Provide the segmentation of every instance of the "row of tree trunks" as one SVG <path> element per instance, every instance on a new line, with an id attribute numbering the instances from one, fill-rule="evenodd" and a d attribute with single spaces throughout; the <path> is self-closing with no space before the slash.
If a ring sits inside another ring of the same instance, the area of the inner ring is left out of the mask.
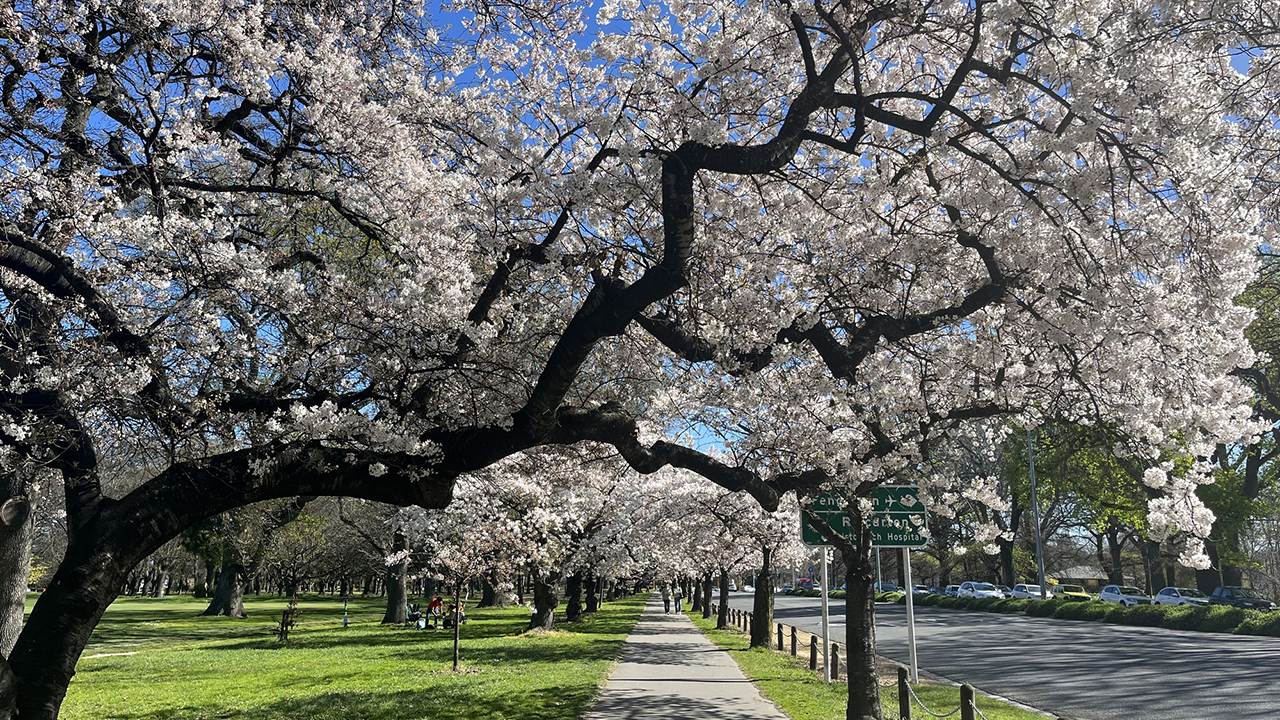
<path id="1" fill-rule="evenodd" d="M 586 613 L 593 613 L 599 611 L 600 601 L 600 590 L 601 580 L 592 574 L 588 579 L 586 585 Z"/>
<path id="2" fill-rule="evenodd" d="M 702 597 L 702 615 L 703 619 L 709 619 L 711 615 L 711 611 L 713 587 L 713 577 L 711 571 L 706 571 L 703 576 L 700 589 Z"/>
<path id="3" fill-rule="evenodd" d="M 382 624 L 404 624 L 407 620 L 407 579 L 409 568 L 409 563 L 407 555 L 408 547 L 408 542 L 403 533 L 398 530 L 393 534 L 393 553 L 402 558 L 399 562 L 387 566 L 386 571 L 387 602 Z"/>
<path id="4" fill-rule="evenodd" d="M 762 564 L 755 578 L 755 589 L 750 631 L 750 647 L 773 648 L 774 643 L 772 630 L 774 605 L 772 549 L 766 545 L 762 547 Z"/>
<path id="5" fill-rule="evenodd" d="M 533 576 L 534 610 L 530 622 L 530 630 L 554 631 L 555 609 L 559 603 L 560 599 L 557 592 L 559 579 L 558 574 L 537 572 Z"/>
<path id="6" fill-rule="evenodd" d="M 580 620 L 583 614 L 582 594 L 583 590 L 583 572 L 579 570 L 571 574 L 567 580 L 566 595 L 567 600 L 566 615 L 566 621 L 573 622 Z"/>
<path id="7" fill-rule="evenodd" d="M 721 568 L 719 572 L 719 602 L 716 628 L 722 630 L 728 628 L 728 621 L 729 579 L 727 569 Z"/>

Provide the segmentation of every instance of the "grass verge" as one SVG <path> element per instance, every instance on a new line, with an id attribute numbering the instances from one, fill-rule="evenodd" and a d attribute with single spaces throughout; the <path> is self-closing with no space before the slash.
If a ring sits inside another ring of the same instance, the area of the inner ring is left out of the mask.
<path id="1" fill-rule="evenodd" d="M 842 682 L 824 683 L 820 672 L 809 671 L 807 658 L 793 658 L 788 654 L 771 650 L 749 649 L 749 638 L 742 632 L 715 630 L 715 618 L 705 619 L 698 613 L 689 615 L 696 625 L 716 644 L 729 652 L 747 677 L 761 692 L 793 720 L 832 720 L 845 717 L 848 698 L 847 686 Z M 932 711 L 940 714 L 949 712 L 959 706 L 959 688 L 928 682 L 913 686 L 916 696 Z M 1044 716 L 1009 705 L 979 693 L 975 703 L 988 720 L 1044 720 Z M 881 689 L 881 702 L 885 718 L 898 718 L 897 686 Z M 913 710 L 913 717 L 929 717 L 915 704 Z M 882 685 L 890 682 L 889 676 L 880 679 Z"/>
<path id="2" fill-rule="evenodd" d="M 279 644 L 271 634 L 286 600 L 272 598 L 246 599 L 247 620 L 199 617 L 205 602 L 182 596 L 162 599 L 121 598 L 107 610 L 80 662 L 63 707 L 63 720 L 146 720 L 234 718 L 248 720 L 415 720 L 420 718 L 576 720 L 588 709 L 640 614 L 646 595 L 612 602 L 582 622 L 560 624 L 562 633 L 523 635 L 530 613 L 525 607 L 469 610 L 469 623 L 462 628 L 461 655 L 466 673 L 452 673 L 452 630 L 420 631 L 379 624 L 386 601 L 356 599 L 349 604 L 350 627 L 342 627 L 342 600 L 308 597 L 298 600 L 302 614 L 287 643 Z"/>

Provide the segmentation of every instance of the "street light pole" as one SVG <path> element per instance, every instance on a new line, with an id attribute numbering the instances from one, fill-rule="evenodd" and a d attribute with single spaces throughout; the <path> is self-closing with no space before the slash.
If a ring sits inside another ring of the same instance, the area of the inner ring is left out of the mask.
<path id="1" fill-rule="evenodd" d="M 1036 553 L 1040 594 L 1042 600 L 1046 599 L 1045 574 L 1040 519 L 1039 515 L 1038 498 L 1034 454 L 1034 447 L 1032 430 L 1028 429 L 1027 436 L 1030 480 L 1032 499 L 1033 522 L 1036 541 Z"/>

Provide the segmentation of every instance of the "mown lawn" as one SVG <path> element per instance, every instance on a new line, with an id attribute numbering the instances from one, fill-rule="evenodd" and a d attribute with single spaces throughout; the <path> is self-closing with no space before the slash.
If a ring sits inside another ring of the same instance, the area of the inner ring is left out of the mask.
<path id="1" fill-rule="evenodd" d="M 715 630 L 715 618 L 703 619 L 700 613 L 691 614 L 693 621 L 717 645 L 729 651 L 744 673 L 760 690 L 763 695 L 777 705 L 793 720 L 838 720 L 845 717 L 848 698 L 848 687 L 842 682 L 825 683 L 820 672 L 808 670 L 808 657 L 793 658 L 788 654 L 771 650 L 749 649 L 749 638 L 741 632 Z M 948 714 L 959 706 L 959 688 L 935 684 L 913 685 L 914 693 L 928 709 L 937 714 Z M 1008 705 L 979 693 L 974 703 L 988 720 L 1044 720 L 1045 716 Z M 881 702 L 886 718 L 898 718 L 897 686 L 881 689 Z M 913 718 L 930 717 L 919 705 L 913 703 Z M 886 684 L 892 680 L 885 678 L 880 683 Z"/>
<path id="2" fill-rule="evenodd" d="M 565 720 L 578 718 L 588 709 L 639 615 L 645 596 L 605 604 L 600 612 L 580 623 L 561 625 L 562 632 L 539 636 L 522 634 L 530 614 L 526 608 L 471 610 L 461 635 L 463 674 L 452 673 L 452 631 L 380 626 L 384 602 L 360 599 L 350 602 L 350 627 L 342 628 L 342 601 L 308 596 L 298 602 L 303 613 L 286 644 L 277 642 L 273 632 L 286 600 L 247 598 L 248 620 L 199 617 L 205 602 L 182 596 L 162 599 L 121 598 L 109 608 L 80 662 L 63 707 L 63 720 L 137 720 L 235 718 L 249 720 L 406 720 L 422 718 Z"/>

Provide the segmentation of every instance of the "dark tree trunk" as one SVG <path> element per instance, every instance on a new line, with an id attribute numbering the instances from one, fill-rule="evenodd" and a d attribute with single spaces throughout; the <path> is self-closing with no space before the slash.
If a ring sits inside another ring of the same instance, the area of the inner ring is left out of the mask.
<path id="1" fill-rule="evenodd" d="M 691 580 L 692 591 L 691 596 L 692 600 L 690 610 L 696 613 L 702 611 L 703 595 L 701 580 L 696 578 Z"/>
<path id="2" fill-rule="evenodd" d="M 409 562 L 407 556 L 398 563 L 388 566 L 386 570 L 387 604 L 382 624 L 404 624 L 407 620 L 407 578 Z M 393 533 L 393 554 L 401 554 L 408 550 L 407 539 L 400 530 Z"/>
<path id="3" fill-rule="evenodd" d="M 30 562 L 34 523 L 34 515 L 31 511 L 31 502 L 25 494 L 25 484 L 22 477 L 16 474 L 8 474 L 4 490 L 8 498 L 0 508 L 0 658 L 7 657 L 12 650 L 22 630 L 27 587 L 30 571 Z M 8 675 L 6 666 L 0 673 L 0 686 Z"/>
<path id="4" fill-rule="evenodd" d="M 582 571 L 577 571 L 570 575 L 567 581 L 567 585 L 566 594 L 567 598 L 566 621 L 571 622 L 575 622 L 581 619 L 582 615 L 582 595 L 583 575 Z"/>
<path id="5" fill-rule="evenodd" d="M 755 578 L 755 590 L 750 632 L 750 647 L 773 648 L 774 642 L 772 629 L 774 597 L 773 592 L 773 580 L 772 551 L 769 547 L 762 548 L 763 558 L 761 567 Z"/>
<path id="6" fill-rule="evenodd" d="M 845 654 L 847 665 L 848 702 L 846 720 L 883 720 L 876 669 L 875 608 L 873 588 L 875 569 L 871 546 L 870 528 L 863 519 L 852 512 L 853 534 L 861 541 L 855 544 L 841 544 L 849 565 L 846 583 L 846 634 Z"/>
<path id="7" fill-rule="evenodd" d="M 722 630 L 728 628 L 728 622 L 729 580 L 728 571 L 722 568 L 719 574 L 719 603 L 716 628 Z"/>
<path id="8" fill-rule="evenodd" d="M 205 564 L 205 572 L 203 580 L 198 580 L 192 596 L 201 599 L 208 597 L 214 584 L 217 567 L 214 561 L 206 559 Z"/>
<path id="9" fill-rule="evenodd" d="M 1108 545 L 1110 561 L 1110 566 L 1108 570 L 1109 582 L 1112 584 L 1124 584 L 1124 580 L 1122 564 L 1122 542 L 1117 530 L 1112 529 L 1107 531 L 1106 538 Z"/>
<path id="10" fill-rule="evenodd" d="M 1153 540 L 1147 540 L 1144 544 L 1144 563 L 1146 590 L 1148 594 L 1153 596 L 1163 588 L 1163 563 L 1161 542 Z"/>
<path id="11" fill-rule="evenodd" d="M 479 602 L 475 607 L 482 608 L 494 607 L 498 605 L 496 588 L 493 580 L 489 575 L 481 576 L 481 598 Z"/>
<path id="12" fill-rule="evenodd" d="M 600 580 L 593 574 L 588 577 L 586 584 L 586 613 L 592 613 L 597 612 L 599 608 L 599 592 Z"/>
<path id="13" fill-rule="evenodd" d="M 154 598 L 164 598 L 169 581 L 169 572 L 167 568 L 162 567 L 156 571 L 155 581 L 151 589 L 150 596 Z"/>
<path id="14" fill-rule="evenodd" d="M 701 592 L 703 600 L 702 607 L 702 618 L 709 619 L 711 615 L 711 611 L 713 587 L 713 578 L 712 573 L 708 571 L 704 574 L 701 585 Z"/>
<path id="15" fill-rule="evenodd" d="M 225 616 L 235 618 L 246 618 L 248 613 L 244 610 L 243 601 L 245 567 L 239 564 L 231 564 L 223 567 L 222 571 L 219 575 L 210 604 L 201 615 L 208 616 Z"/>
<path id="16" fill-rule="evenodd" d="M 559 578 L 554 574 L 544 575 L 539 572 L 533 578 L 534 609 L 530 624 L 530 630 L 554 631 L 555 627 L 555 610 L 560 600 L 556 592 L 556 585 Z"/>

